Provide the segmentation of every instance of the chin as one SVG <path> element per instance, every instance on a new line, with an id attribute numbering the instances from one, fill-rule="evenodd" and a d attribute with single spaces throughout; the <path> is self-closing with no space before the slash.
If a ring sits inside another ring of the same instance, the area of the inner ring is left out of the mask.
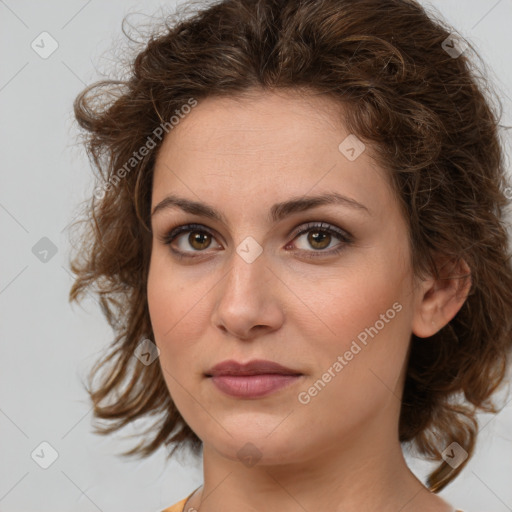
<path id="1" fill-rule="evenodd" d="M 232 437 L 223 430 L 223 435 L 213 437 L 207 435 L 203 438 L 209 446 L 222 456 L 232 461 L 241 462 L 248 467 L 266 465 L 264 466 L 280 465 L 288 463 L 295 463 L 306 458 L 304 440 L 301 435 L 291 433 L 276 427 L 283 418 L 281 418 L 257 428 L 253 425 L 238 424 L 236 431 L 233 426 L 229 427 L 224 424 L 227 431 L 231 433 Z"/>

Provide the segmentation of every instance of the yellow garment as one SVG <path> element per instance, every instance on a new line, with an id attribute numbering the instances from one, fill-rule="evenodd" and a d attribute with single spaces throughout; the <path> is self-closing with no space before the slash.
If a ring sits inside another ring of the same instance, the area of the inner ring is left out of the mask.
<path id="1" fill-rule="evenodd" d="M 162 512 L 185 512 L 185 504 L 190 497 L 191 495 L 195 493 L 191 493 L 191 494 L 177 503 L 176 503 L 171 507 L 165 508 L 167 509 L 162 510 Z M 193 512 L 193 510 L 189 511 Z"/>
<path id="2" fill-rule="evenodd" d="M 185 498 L 172 506 L 165 509 L 161 512 L 184 512 L 184 507 L 186 502 L 188 498 Z"/>
<path id="3" fill-rule="evenodd" d="M 195 493 L 197 489 L 196 489 L 185 498 L 175 504 L 174 505 L 163 510 L 160 512 L 195 512 L 195 508 L 194 510 L 191 506 L 189 510 L 185 511 L 184 508 L 186 501 Z"/>

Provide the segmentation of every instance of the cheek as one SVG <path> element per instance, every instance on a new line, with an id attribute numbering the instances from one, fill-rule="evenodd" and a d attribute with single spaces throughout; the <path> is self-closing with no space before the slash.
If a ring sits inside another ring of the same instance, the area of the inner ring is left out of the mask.
<path id="1" fill-rule="evenodd" d="M 362 425 L 370 418 L 389 408 L 394 409 L 398 407 L 401 390 L 401 378 L 406 360 L 409 336 L 408 315 L 395 281 L 376 271 L 375 275 L 365 273 L 366 279 L 361 280 L 355 275 L 338 288 L 336 293 L 331 293 L 330 298 L 319 311 L 322 319 L 330 328 L 327 336 L 320 336 L 311 329 L 307 332 L 302 328 L 303 344 L 310 344 L 307 350 L 308 360 L 315 361 L 313 372 L 299 391 L 301 395 L 297 397 L 298 407 L 302 414 L 303 427 L 313 436 L 316 430 L 324 432 L 326 436 L 338 436 L 340 432 L 348 432 Z"/>
<path id="2" fill-rule="evenodd" d="M 156 344 L 160 351 L 161 355 L 160 359 L 162 366 L 174 375 L 179 375 L 191 368 L 199 372 L 197 366 L 192 365 L 192 361 L 200 361 L 200 349 L 199 342 L 204 331 L 204 324 L 206 317 L 206 308 L 205 287 L 197 284 L 198 280 L 190 280 L 185 271 L 178 271 L 171 263 L 164 249 L 159 248 L 153 254 L 149 271 L 147 288 L 149 313 Z"/>
<path id="3" fill-rule="evenodd" d="M 156 344 L 160 352 L 159 363 L 162 369 L 162 374 L 167 386 L 169 393 L 177 407 L 181 410 L 179 404 L 185 400 L 181 397 L 180 384 L 185 381 L 187 369 L 190 369 L 193 358 L 188 343 L 189 337 L 184 337 L 180 330 L 185 323 L 187 310 L 186 288 L 177 282 L 175 278 L 171 278 L 171 273 L 164 259 L 153 253 L 148 276 L 147 290 L 149 315 Z"/>
<path id="4" fill-rule="evenodd" d="M 148 276 L 147 291 L 148 306 L 152 327 L 156 338 L 157 344 L 161 344 L 165 332 L 172 328 L 174 318 L 177 314 L 176 307 L 176 298 L 179 292 L 176 288 L 174 280 L 168 278 L 170 277 L 163 263 L 163 258 L 159 256 L 158 251 L 153 250 Z"/>
<path id="5" fill-rule="evenodd" d="M 160 248 L 153 252 L 148 277 L 147 291 L 148 297 L 148 306 L 155 342 L 164 356 L 172 346 L 170 340 L 174 339 L 176 333 L 186 316 L 187 310 L 186 306 L 188 302 L 186 294 L 188 289 L 180 283 L 172 272 L 170 266 L 165 257 L 160 253 L 164 252 Z"/>
<path id="6" fill-rule="evenodd" d="M 299 293 L 308 307 L 311 316 L 316 319 L 316 325 L 321 327 L 328 338 L 338 339 L 342 337 L 349 340 L 373 325 L 377 322 L 380 331 L 385 324 L 387 331 L 390 324 L 396 324 L 399 320 L 400 314 L 396 311 L 399 307 L 391 308 L 395 302 L 402 303 L 406 294 L 404 287 L 406 282 L 405 267 L 380 256 L 376 255 L 363 261 L 359 261 L 351 267 L 341 269 L 335 278 L 322 278 L 317 281 L 322 284 L 317 288 L 317 293 L 311 293 L 309 286 L 303 287 Z M 381 315 L 386 315 L 382 321 Z"/>
<path id="7" fill-rule="evenodd" d="M 410 337 L 410 290 L 408 286 L 409 270 L 406 259 L 402 257 L 403 252 L 397 253 L 396 246 L 393 251 L 380 249 L 340 272 L 337 278 L 322 281 L 322 293 L 313 295 L 309 292 L 308 308 L 315 313 L 316 321 L 304 323 L 301 328 L 304 343 L 309 344 L 308 351 L 316 360 L 314 380 L 319 378 L 323 381 L 330 379 L 328 372 L 335 373 L 337 377 L 329 380 L 337 384 L 328 384 L 343 394 L 345 388 L 352 389 L 351 393 L 361 393 L 370 397 L 374 394 L 386 389 L 399 390 L 399 379 L 405 363 Z M 301 292 L 307 297 L 306 289 Z"/>

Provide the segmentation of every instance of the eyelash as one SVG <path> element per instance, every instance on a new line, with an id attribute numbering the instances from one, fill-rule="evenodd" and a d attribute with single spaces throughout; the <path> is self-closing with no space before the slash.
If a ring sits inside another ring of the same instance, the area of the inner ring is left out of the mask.
<path id="1" fill-rule="evenodd" d="M 351 234 L 338 228 L 326 223 L 310 222 L 294 231 L 292 241 L 304 234 L 314 230 L 333 235 L 342 242 L 330 250 L 312 250 L 314 251 L 299 250 L 299 251 L 308 253 L 307 258 L 314 258 L 337 255 L 343 251 L 346 246 L 350 246 L 353 242 L 353 238 Z M 214 233 L 199 224 L 186 224 L 171 229 L 160 239 L 163 243 L 170 246 L 175 239 L 180 235 L 189 232 L 194 232 L 206 233 L 214 238 Z M 194 258 L 201 257 L 201 254 L 193 256 L 171 247 L 171 250 L 178 259 L 189 258 Z M 186 251 L 191 252 L 202 253 L 206 251 Z"/>

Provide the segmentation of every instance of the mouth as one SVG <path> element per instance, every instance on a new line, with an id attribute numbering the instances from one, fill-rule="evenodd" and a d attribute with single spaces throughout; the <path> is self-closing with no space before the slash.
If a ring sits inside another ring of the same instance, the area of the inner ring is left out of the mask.
<path id="1" fill-rule="evenodd" d="M 244 364 L 232 360 L 223 362 L 211 368 L 205 375 L 221 392 L 232 397 L 251 399 L 263 397 L 273 393 L 301 379 L 304 375 L 298 371 L 270 361 L 256 360 Z"/>
<path id="2" fill-rule="evenodd" d="M 227 360 L 213 366 L 209 371 L 204 374 L 208 377 L 221 376 L 248 376 L 268 374 L 283 375 L 303 375 L 300 371 L 289 368 L 272 361 L 264 360 L 253 360 L 243 364 L 233 360 Z"/>
<path id="3" fill-rule="evenodd" d="M 232 397 L 250 399 L 263 397 L 271 394 L 301 379 L 301 375 L 263 374 L 257 375 L 218 375 L 209 377 L 218 390 Z"/>

